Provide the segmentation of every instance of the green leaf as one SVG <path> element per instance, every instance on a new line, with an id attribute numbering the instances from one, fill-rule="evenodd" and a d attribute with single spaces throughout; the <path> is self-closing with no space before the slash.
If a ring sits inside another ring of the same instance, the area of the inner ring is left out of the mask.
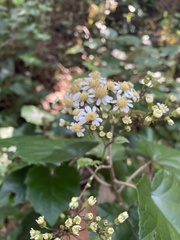
<path id="1" fill-rule="evenodd" d="M 67 139 L 61 138 L 54 140 L 56 139 L 49 139 L 38 136 L 20 136 L 22 137 L 17 137 L 6 139 L 0 140 L 0 147 L 5 147 L 16 146 L 17 148 L 16 156 L 21 158 L 24 162 L 26 162 L 30 164 L 49 163 L 57 163 L 70 160 L 71 159 L 81 157 L 87 152 L 91 150 L 93 148 L 98 145 L 98 142 L 92 141 L 86 141 L 78 139 Z"/>
<path id="2" fill-rule="evenodd" d="M 129 143 L 129 140 L 126 138 L 122 136 L 120 136 L 115 139 L 115 143 L 119 144 L 128 143 Z"/>
<path id="3" fill-rule="evenodd" d="M 91 49 L 96 49 L 102 46 L 103 44 L 101 40 L 99 39 L 91 39 L 93 38 L 89 39 L 88 41 L 84 41 L 84 46 L 86 46 L 90 48 Z"/>
<path id="4" fill-rule="evenodd" d="M 121 36 L 117 38 L 117 42 L 118 44 L 128 46 L 126 45 L 131 46 L 131 45 L 134 46 L 139 47 L 141 44 L 141 39 L 135 36 L 127 35 L 125 36 Z"/>
<path id="5" fill-rule="evenodd" d="M 65 53 L 68 54 L 75 54 L 83 52 L 84 49 L 83 46 L 80 45 L 76 45 L 72 47 L 67 49 Z"/>
<path id="6" fill-rule="evenodd" d="M 160 239 L 167 240 L 180 240 L 180 214 L 179 216 L 180 208 L 180 196 L 179 192 L 180 180 L 172 173 L 168 171 L 161 171 L 156 174 L 152 183 L 152 189 L 149 182 L 146 176 L 142 177 L 140 181 L 137 186 L 138 191 L 139 203 L 140 230 L 139 232 L 140 240 L 162 240 Z"/>
<path id="7" fill-rule="evenodd" d="M 180 53 L 180 49 L 179 45 L 172 45 L 168 46 L 160 48 L 161 52 L 161 55 L 164 56 L 174 56 Z"/>
<path id="8" fill-rule="evenodd" d="M 50 113 L 36 107 L 37 106 L 30 105 L 26 105 L 21 108 L 21 117 L 22 117 L 28 122 L 37 125 L 44 125 L 46 123 L 53 122 L 55 120 L 55 116 Z"/>
<path id="9" fill-rule="evenodd" d="M 18 57 L 20 59 L 27 65 L 29 66 L 32 65 L 37 66 L 41 66 L 42 64 L 42 60 L 38 58 L 35 54 L 31 53 L 26 52 L 28 53 L 19 54 Z"/>
<path id="10" fill-rule="evenodd" d="M 0 195 L 2 198 L 3 194 L 5 196 L 9 196 L 10 194 L 14 194 L 14 198 L 13 196 L 14 202 L 15 204 L 19 204 L 24 202 L 25 198 L 25 188 L 24 181 L 27 173 L 27 169 L 23 168 L 23 169 L 16 171 L 9 175 L 5 178 L 0 191 Z M 4 203 L 6 203 L 5 200 Z"/>
<path id="11" fill-rule="evenodd" d="M 101 162 L 101 161 L 90 159 L 92 158 L 80 158 L 77 160 L 77 164 L 78 168 L 86 166 L 92 166 L 96 164 L 100 164 Z"/>
<path id="12" fill-rule="evenodd" d="M 77 196 L 80 194 L 79 187 L 79 175 L 76 170 L 72 167 L 66 166 L 56 168 L 54 171 L 46 167 L 35 167 L 30 170 L 26 180 L 27 188 L 27 193 L 26 197 L 31 203 L 37 212 L 44 216 L 50 225 L 54 225 L 58 218 L 60 213 L 66 210 L 70 201 L 72 197 Z"/>
<path id="13" fill-rule="evenodd" d="M 136 141 L 137 145 L 136 152 L 143 155 L 147 157 L 166 168 L 172 171 L 178 175 L 180 175 L 180 150 L 174 149 L 158 143 L 159 142 L 153 141 L 149 141 L 144 138 L 141 138 Z"/>
<path id="14" fill-rule="evenodd" d="M 137 210 L 134 206 L 133 208 L 130 208 L 128 212 L 129 216 L 129 219 L 128 219 L 120 225 L 114 227 L 115 233 L 114 231 L 113 238 L 111 239 L 115 240 L 119 240 L 117 239 L 124 240 L 137 240 L 138 238 L 138 215 Z M 103 203 L 98 206 L 98 215 L 99 215 L 104 219 L 106 219 L 112 222 L 114 222 L 115 218 L 117 218 L 120 213 L 124 212 L 124 209 L 116 203 Z"/>

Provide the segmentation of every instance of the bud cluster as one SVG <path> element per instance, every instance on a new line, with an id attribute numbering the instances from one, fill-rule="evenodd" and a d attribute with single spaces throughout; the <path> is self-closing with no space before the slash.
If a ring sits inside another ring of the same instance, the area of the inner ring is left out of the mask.
<path id="1" fill-rule="evenodd" d="M 89 212 L 84 215 L 82 215 L 82 209 L 78 211 L 78 205 L 79 207 L 78 198 L 72 198 L 72 200 L 70 204 L 69 205 L 69 209 L 67 217 L 66 216 L 64 220 L 64 213 L 63 216 L 63 221 L 64 223 L 60 225 L 58 231 L 56 228 L 56 231 L 51 230 L 51 233 L 45 232 L 47 233 L 41 233 L 41 231 L 32 229 L 31 227 L 30 234 L 30 239 L 39 240 L 49 240 L 53 239 L 56 240 L 60 240 L 65 239 L 62 237 L 66 236 L 70 237 L 71 235 L 75 237 L 79 238 L 80 231 L 86 230 L 92 232 L 97 233 L 101 240 L 102 239 L 107 240 L 111 240 L 114 232 L 114 226 L 123 223 L 128 217 L 128 213 L 126 212 L 121 213 L 114 221 L 115 222 L 111 222 L 107 220 L 103 220 L 100 216 L 96 216 L 91 212 Z M 96 204 L 96 198 L 92 196 L 91 196 L 85 201 L 84 206 L 85 210 L 90 208 Z M 48 229 L 50 231 L 44 218 L 44 216 L 40 216 L 36 221 L 40 228 Z M 82 222 L 86 223 L 84 228 L 82 228 L 82 226 Z"/>

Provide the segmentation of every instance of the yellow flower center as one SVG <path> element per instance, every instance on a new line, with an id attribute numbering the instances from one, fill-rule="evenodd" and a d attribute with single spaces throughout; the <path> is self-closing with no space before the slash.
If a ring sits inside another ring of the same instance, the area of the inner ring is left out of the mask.
<path id="1" fill-rule="evenodd" d="M 74 83 L 71 88 L 70 90 L 72 94 L 74 94 L 78 92 L 79 92 L 80 88 L 78 84 L 76 83 Z"/>
<path id="2" fill-rule="evenodd" d="M 89 94 L 86 92 L 82 92 L 80 96 L 79 95 L 79 100 L 82 101 L 86 101 L 88 98 Z"/>
<path id="3" fill-rule="evenodd" d="M 64 104 L 66 108 L 71 108 L 73 105 L 73 100 L 71 98 L 67 98 L 64 100 Z"/>
<path id="4" fill-rule="evenodd" d="M 127 106 L 128 103 L 126 98 L 118 98 L 117 101 L 117 105 L 119 108 L 123 108 Z"/>
<path id="5" fill-rule="evenodd" d="M 77 116 L 79 114 L 80 110 L 76 108 L 76 109 L 73 110 L 72 114 L 73 116 Z"/>
<path id="6" fill-rule="evenodd" d="M 94 79 L 99 79 L 101 76 L 99 72 L 98 71 L 94 71 L 91 73 L 91 77 Z"/>
<path id="7" fill-rule="evenodd" d="M 94 112 L 90 112 L 86 114 L 86 120 L 87 122 L 92 121 L 94 121 L 96 118 L 96 113 Z"/>
<path id="8" fill-rule="evenodd" d="M 90 80 L 89 84 L 90 88 L 95 88 L 99 87 L 99 81 L 97 79 L 94 79 Z"/>
<path id="9" fill-rule="evenodd" d="M 95 91 L 95 96 L 98 98 L 102 98 L 106 96 L 107 94 L 107 90 L 103 87 L 98 87 Z"/>
<path id="10" fill-rule="evenodd" d="M 72 127 L 72 131 L 74 132 L 78 132 L 81 131 L 81 125 L 77 123 L 75 123 Z"/>
<path id="11" fill-rule="evenodd" d="M 112 80 L 108 80 L 110 81 L 107 81 L 107 86 L 108 90 L 109 90 L 113 91 L 114 89 L 114 82 Z"/>
<path id="12" fill-rule="evenodd" d="M 126 82 L 128 83 L 124 82 L 120 84 L 120 86 L 123 91 L 127 91 L 131 88 L 128 82 Z"/>

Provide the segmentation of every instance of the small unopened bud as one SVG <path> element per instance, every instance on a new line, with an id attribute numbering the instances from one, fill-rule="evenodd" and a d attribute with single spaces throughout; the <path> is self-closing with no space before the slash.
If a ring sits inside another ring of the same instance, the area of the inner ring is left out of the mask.
<path id="1" fill-rule="evenodd" d="M 107 113 L 103 113 L 102 116 L 103 119 L 107 119 L 108 118 L 108 114 Z"/>
<path id="2" fill-rule="evenodd" d="M 96 216 L 95 220 L 96 222 L 100 222 L 101 221 L 101 217 L 100 216 Z"/>
<path id="3" fill-rule="evenodd" d="M 153 116 L 156 118 L 161 118 L 163 114 L 163 112 L 161 110 L 157 109 L 156 108 L 153 112 Z"/>
<path id="4" fill-rule="evenodd" d="M 118 223 L 122 224 L 120 223 L 123 223 L 129 216 L 126 210 L 125 212 L 121 213 L 117 218 L 115 221 L 116 221 L 116 225 Z"/>
<path id="5" fill-rule="evenodd" d="M 177 96 L 171 95 L 169 98 L 170 102 L 175 102 L 177 100 L 176 97 Z"/>
<path id="6" fill-rule="evenodd" d="M 99 134 L 100 137 L 104 137 L 106 135 L 104 131 L 100 131 Z"/>
<path id="7" fill-rule="evenodd" d="M 71 208 L 73 210 L 77 209 L 79 207 L 78 198 L 79 197 L 73 197 L 71 200 L 70 204 L 69 202 L 69 208 Z"/>
<path id="8" fill-rule="evenodd" d="M 73 225 L 73 221 L 72 218 L 68 218 L 65 222 L 65 226 L 68 228 L 72 226 Z"/>
<path id="9" fill-rule="evenodd" d="M 149 104 L 153 103 L 154 99 L 153 94 L 147 94 L 145 100 L 146 98 L 146 102 Z"/>
<path id="10" fill-rule="evenodd" d="M 175 110 L 177 114 L 179 117 L 180 115 L 180 107 L 179 107 Z"/>
<path id="11" fill-rule="evenodd" d="M 78 225 L 80 224 L 82 219 L 81 218 L 81 217 L 77 215 L 77 217 L 76 215 L 73 219 L 73 222 Z"/>
<path id="12" fill-rule="evenodd" d="M 167 117 L 166 116 L 165 121 L 167 121 L 168 125 L 173 125 L 174 123 L 174 122 L 171 118 Z"/>
<path id="13" fill-rule="evenodd" d="M 79 225 L 74 225 L 71 230 L 72 230 L 72 233 L 77 236 L 79 235 L 79 231 L 81 230 L 81 226 Z"/>
<path id="14" fill-rule="evenodd" d="M 85 220 L 91 221 L 93 218 L 94 217 L 92 213 L 87 213 L 84 218 L 85 218 Z"/>
<path id="15" fill-rule="evenodd" d="M 152 121 L 152 117 L 148 116 L 144 119 L 144 125 L 148 126 L 149 125 L 150 125 Z"/>
<path id="16" fill-rule="evenodd" d="M 95 131 L 96 130 L 96 126 L 92 125 L 90 126 L 90 130 Z"/>
<path id="17" fill-rule="evenodd" d="M 98 228 L 98 224 L 96 222 L 92 222 L 91 224 L 90 222 L 89 228 L 91 231 L 96 232 Z"/>
<path id="18" fill-rule="evenodd" d="M 129 126 L 127 126 L 124 128 L 126 132 L 130 132 L 131 131 L 131 127 Z"/>
<path id="19" fill-rule="evenodd" d="M 109 224 L 108 220 L 104 220 L 103 224 L 106 228 Z"/>
<path id="20" fill-rule="evenodd" d="M 107 233 L 111 235 L 114 233 L 114 229 L 111 227 L 110 226 L 107 230 Z"/>
<path id="21" fill-rule="evenodd" d="M 106 137 L 109 139 L 111 139 L 113 135 L 112 132 L 108 132 L 107 134 L 106 132 Z"/>
<path id="22" fill-rule="evenodd" d="M 51 240 L 53 238 L 53 234 L 47 233 L 43 234 L 42 235 L 44 240 Z"/>

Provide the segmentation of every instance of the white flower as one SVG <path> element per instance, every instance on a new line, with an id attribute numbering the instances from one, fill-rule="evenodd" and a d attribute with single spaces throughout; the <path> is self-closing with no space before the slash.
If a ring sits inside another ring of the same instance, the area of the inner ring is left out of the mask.
<path id="1" fill-rule="evenodd" d="M 123 81 L 125 82 L 121 82 L 120 84 L 120 88 L 117 93 L 117 97 L 120 97 L 121 93 L 122 94 L 127 98 L 132 98 L 133 96 L 134 91 L 133 86 L 133 84 L 129 82 Z"/>
<path id="2" fill-rule="evenodd" d="M 123 123 L 126 124 L 131 124 L 132 122 L 131 117 L 130 116 L 126 116 L 122 118 Z"/>
<path id="3" fill-rule="evenodd" d="M 108 91 L 106 86 L 100 86 L 95 89 L 96 105 L 99 106 L 102 102 L 102 104 L 107 105 L 107 104 L 112 102 L 113 99 L 114 98 L 108 95 Z"/>
<path id="4" fill-rule="evenodd" d="M 164 104 L 157 103 L 157 104 L 159 108 L 162 112 L 163 113 L 165 113 L 169 111 L 169 108 Z"/>
<path id="5" fill-rule="evenodd" d="M 115 111 L 119 110 L 121 112 L 128 113 L 129 110 L 131 110 L 129 109 L 133 107 L 132 102 L 132 100 L 129 100 L 125 97 L 119 97 L 116 101 L 116 103 L 114 107 L 113 106 L 113 111 Z"/>
<path id="6" fill-rule="evenodd" d="M 83 133 L 85 130 L 80 123 L 71 123 L 71 125 L 66 127 L 68 128 L 67 129 L 71 130 L 71 131 L 76 133 L 78 137 L 83 137 L 84 135 L 84 133 Z"/>
<path id="7" fill-rule="evenodd" d="M 77 118 L 79 123 L 82 125 L 86 123 L 91 123 L 91 125 L 99 126 L 102 121 L 103 121 L 96 112 L 97 110 L 95 106 L 92 107 L 92 108 L 88 106 L 86 106 L 84 110 L 83 108 L 78 115 Z"/>

